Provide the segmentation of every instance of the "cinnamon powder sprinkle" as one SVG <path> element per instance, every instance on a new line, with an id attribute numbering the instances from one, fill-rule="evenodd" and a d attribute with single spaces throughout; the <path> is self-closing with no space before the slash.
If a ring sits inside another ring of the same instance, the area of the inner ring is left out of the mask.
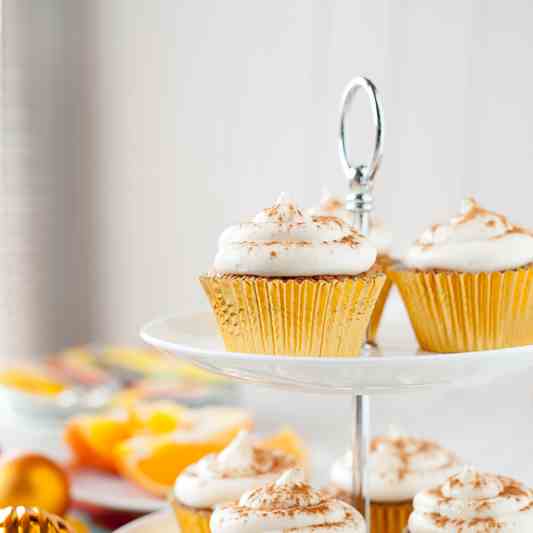
<path id="1" fill-rule="evenodd" d="M 461 225 L 471 221 L 478 217 L 492 216 L 499 220 L 506 229 L 502 234 L 490 238 L 489 240 L 497 240 L 512 234 L 522 234 L 524 235 L 533 236 L 533 231 L 527 229 L 510 223 L 507 217 L 501 214 L 482 208 L 473 198 L 469 198 L 472 207 L 465 213 L 452 221 L 452 225 Z M 414 243 L 419 246 L 424 251 L 430 250 L 434 245 L 434 243 L 422 243 L 419 239 Z M 485 222 L 485 226 L 491 228 L 496 227 L 496 220 L 489 220 Z M 442 224 L 433 224 L 430 228 L 430 233 L 435 233 Z"/>
<path id="2" fill-rule="evenodd" d="M 411 461 L 414 456 L 421 454 L 428 454 L 437 451 L 442 451 L 442 448 L 437 444 L 431 441 L 420 439 L 415 439 L 411 437 L 403 437 L 393 438 L 385 436 L 381 436 L 373 439 L 370 446 L 371 452 L 375 452 L 381 445 L 385 444 L 393 447 L 396 455 L 400 459 L 401 465 L 397 472 L 398 479 L 403 480 L 408 474 L 412 472 Z M 449 468 L 458 463 L 457 457 L 448 451 L 449 460 L 440 468 L 445 469 Z"/>
<path id="3" fill-rule="evenodd" d="M 312 218 L 313 222 L 317 224 L 318 225 L 325 225 L 333 223 L 340 227 L 342 227 L 345 225 L 344 221 L 337 217 L 333 216 L 327 216 L 323 215 L 321 216 L 313 216 Z"/>

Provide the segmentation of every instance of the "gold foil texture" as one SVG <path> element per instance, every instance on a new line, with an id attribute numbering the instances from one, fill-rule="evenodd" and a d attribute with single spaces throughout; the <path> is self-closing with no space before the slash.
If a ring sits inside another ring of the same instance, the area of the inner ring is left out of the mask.
<path id="1" fill-rule="evenodd" d="M 332 279 L 300 278 L 275 279 L 246 276 L 202 276 L 200 280 L 213 308 L 227 351 L 250 353 L 301 356 L 357 356 L 365 339 L 370 317 L 386 278 L 384 273 L 375 273 L 356 277 Z"/>
<path id="2" fill-rule="evenodd" d="M 489 273 L 425 272 L 394 270 L 389 273 L 399 289 L 420 346 L 427 351 L 448 353 L 487 350 L 533 344 L 533 268 L 524 268 L 510 271 Z"/>

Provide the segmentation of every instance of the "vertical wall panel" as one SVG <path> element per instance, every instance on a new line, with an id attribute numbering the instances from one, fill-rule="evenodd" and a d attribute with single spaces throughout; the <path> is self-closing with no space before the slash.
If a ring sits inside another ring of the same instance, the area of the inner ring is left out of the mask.
<path id="1" fill-rule="evenodd" d="M 79 202 L 84 200 L 77 193 L 79 141 L 79 72 L 76 68 L 79 52 L 76 29 L 80 20 L 68 1 L 55 0 L 45 3 L 28 0 L 5 0 L 3 4 L 2 33 L 3 90 L 2 97 L 2 166 L 0 202 L 0 353 L 4 355 L 44 353 L 87 340 L 87 282 L 81 246 L 81 235 L 84 222 Z"/>

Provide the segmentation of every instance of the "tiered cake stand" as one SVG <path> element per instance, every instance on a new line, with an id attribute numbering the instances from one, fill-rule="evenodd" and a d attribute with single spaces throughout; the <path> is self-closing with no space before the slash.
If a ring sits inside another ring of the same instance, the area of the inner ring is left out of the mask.
<path id="1" fill-rule="evenodd" d="M 391 322 L 383 333 L 383 343 L 377 348 L 367 348 L 360 357 L 346 358 L 292 357 L 227 352 L 217 333 L 215 320 L 209 312 L 183 318 L 171 317 L 158 319 L 145 326 L 141 332 L 142 339 L 153 346 L 168 353 L 187 359 L 203 369 L 243 382 L 294 390 L 347 396 L 353 399 L 353 456 L 356 460 L 354 485 L 358 508 L 369 517 L 365 506 L 367 452 L 370 432 L 369 404 L 371 395 L 395 394 L 455 387 L 469 387 L 489 383 L 504 375 L 522 372 L 533 366 L 533 346 L 470 353 L 444 354 L 432 354 L 421 352 L 404 321 Z"/>
<path id="2" fill-rule="evenodd" d="M 142 339 L 156 348 L 179 357 L 185 358 L 203 369 L 243 382 L 295 390 L 350 396 L 353 402 L 353 444 L 355 505 L 369 518 L 366 494 L 367 456 L 369 437 L 369 404 L 371 395 L 394 394 L 454 387 L 468 387 L 488 383 L 507 374 L 519 373 L 533 366 L 533 346 L 470 353 L 444 354 L 429 354 L 420 351 L 411 332 L 402 321 L 386 325 L 379 348 L 366 347 L 362 356 L 350 358 L 297 357 L 232 353 L 225 350 L 211 312 L 183 318 L 173 317 L 157 319 L 145 326 L 141 332 Z M 342 100 L 339 136 L 339 151 L 342 163 L 350 185 L 350 193 L 347 198 L 347 207 L 354 212 L 354 220 L 365 234 L 368 230 L 368 216 L 372 208 L 372 184 L 381 159 L 382 133 L 382 120 L 381 109 L 375 88 L 369 80 L 357 78 L 348 85 Z M 376 129 L 374 151 L 368 165 L 352 166 L 349 161 L 345 141 L 345 119 L 353 97 L 360 88 L 370 97 Z M 144 531 L 150 525 L 146 520 L 143 525 Z"/>

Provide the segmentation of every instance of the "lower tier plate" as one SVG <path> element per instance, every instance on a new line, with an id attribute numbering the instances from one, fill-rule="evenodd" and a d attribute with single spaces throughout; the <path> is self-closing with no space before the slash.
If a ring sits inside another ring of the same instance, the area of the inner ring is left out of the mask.
<path id="1" fill-rule="evenodd" d="M 166 510 L 158 513 L 151 514 L 136 520 L 116 530 L 115 533 L 179 533 L 180 531 L 173 514 L 171 510 Z"/>
<path id="2" fill-rule="evenodd" d="M 431 354 L 420 351 L 400 301 L 395 293 L 388 304 L 380 330 L 379 347 L 366 350 L 362 356 L 349 358 L 290 357 L 226 352 L 218 334 L 215 321 L 211 313 L 207 312 L 182 318 L 172 317 L 157 319 L 146 325 L 141 332 L 142 339 L 157 348 L 179 357 L 187 359 L 204 369 L 245 382 L 324 393 L 345 393 L 369 394 L 396 393 L 454 386 L 472 386 L 491 382 L 501 376 L 524 371 L 533 365 L 533 346 L 528 346 L 479 352 L 451 354 Z"/>

